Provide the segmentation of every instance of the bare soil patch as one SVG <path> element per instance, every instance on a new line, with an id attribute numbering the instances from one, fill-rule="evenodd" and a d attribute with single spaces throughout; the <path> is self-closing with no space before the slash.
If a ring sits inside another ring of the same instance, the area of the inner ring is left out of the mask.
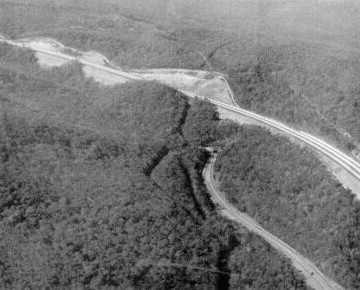
<path id="1" fill-rule="evenodd" d="M 215 73 L 205 71 L 177 69 L 156 69 L 152 70 L 136 70 L 131 71 L 144 79 L 156 81 L 172 87 L 179 90 L 186 91 L 199 96 L 223 102 L 228 104 L 232 104 L 231 97 L 228 91 L 225 83 L 221 80 L 221 76 Z"/>

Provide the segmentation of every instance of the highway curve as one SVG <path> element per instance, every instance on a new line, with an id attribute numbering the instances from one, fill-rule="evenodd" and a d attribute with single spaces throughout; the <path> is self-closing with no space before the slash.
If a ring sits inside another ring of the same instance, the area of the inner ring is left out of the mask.
<path id="1" fill-rule="evenodd" d="M 218 190 L 215 185 L 214 174 L 213 169 L 216 158 L 214 154 L 209 161 L 203 172 L 205 183 L 212 197 L 213 202 L 221 206 L 221 213 L 226 217 L 240 224 L 245 227 L 250 231 L 255 233 L 260 236 L 286 257 L 290 259 L 297 270 L 299 270 L 305 276 L 307 284 L 315 289 L 343 289 L 343 288 L 327 277 L 311 262 L 294 249 L 264 229 L 252 218 L 246 214 L 241 212 L 230 203 L 226 199 L 223 193 Z"/>
<path id="2" fill-rule="evenodd" d="M 307 283 L 315 289 L 341 289 L 343 288 L 323 275 L 311 262 L 302 256 L 295 250 L 285 243 L 266 231 L 247 215 L 242 213 L 229 203 L 221 193 L 215 188 L 213 176 L 213 166 L 216 156 L 213 156 L 204 172 L 206 184 L 214 199 L 223 208 L 222 213 L 229 218 L 241 224 L 253 232 L 259 235 L 269 242 L 274 247 L 287 257 L 291 259 L 295 267 L 305 275 Z M 300 140 L 329 157 L 340 165 L 360 181 L 360 165 L 355 161 L 344 153 L 323 141 L 306 133 L 295 130 L 279 122 L 240 108 L 236 103 L 232 92 L 225 78 L 221 77 L 228 89 L 234 105 L 230 105 L 214 100 L 208 99 L 211 103 L 224 110 L 254 119 L 288 134 Z M 84 65 L 91 67 L 109 74 L 113 74 L 114 78 L 123 77 L 132 80 L 142 79 L 138 76 L 101 65 L 82 60 L 78 61 Z M 76 58 L 41 49 L 36 49 L 33 49 L 41 53 L 50 55 L 72 61 L 76 60 Z M 5 40 L 0 38 L 0 42 L 6 42 L 13 45 L 20 46 L 24 46 L 19 42 Z M 190 92 L 183 91 L 188 96 L 206 99 L 206 97 L 195 95 Z"/>

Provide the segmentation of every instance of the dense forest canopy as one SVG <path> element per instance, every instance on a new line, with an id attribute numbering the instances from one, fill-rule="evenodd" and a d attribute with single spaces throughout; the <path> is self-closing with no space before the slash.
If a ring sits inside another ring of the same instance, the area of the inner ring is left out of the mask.
<path id="1" fill-rule="evenodd" d="M 325 272 L 350 289 L 359 289 L 359 207 L 349 192 L 336 182 L 308 151 L 256 128 L 243 128 L 228 122 L 220 122 L 212 104 L 196 100 L 191 102 L 180 92 L 153 82 L 140 82 L 104 87 L 83 75 L 81 64 L 73 63 L 59 68 L 41 70 L 33 52 L 0 43 L 0 282 L 2 288 L 56 288 L 67 287 L 91 289 L 108 288 L 139 289 L 305 289 L 303 280 L 287 261 L 262 240 L 218 216 L 204 186 L 201 173 L 209 154 L 201 147 L 236 140 L 221 153 L 217 164 L 222 188 L 239 208 L 254 216 L 268 229 L 307 256 L 312 257 Z M 227 1 L 159 0 L 1 0 L 0 5 L 0 35 L 12 39 L 41 36 L 52 37 L 71 47 L 101 52 L 123 69 L 160 68 L 180 68 L 218 71 L 226 75 L 240 106 L 277 119 L 321 137 L 347 151 L 353 150 L 360 142 L 360 114 L 358 100 L 360 90 L 358 20 L 359 5 L 354 1 L 268 1 L 231 0 Z"/>
<path id="2" fill-rule="evenodd" d="M 358 64 L 360 44 L 356 37 L 358 22 L 356 15 L 360 8 L 354 1 L 337 2 L 315 1 L 266 1 L 232 0 L 224 2 L 219 0 L 203 1 L 184 0 L 178 1 L 153 0 L 149 1 L 112 1 L 86 0 L 74 2 L 69 0 L 33 1 L 13 0 L 0 2 L 0 34 L 14 38 L 40 36 L 53 37 L 66 45 L 85 50 L 95 50 L 103 53 L 122 68 L 172 68 L 203 69 L 219 71 L 229 76 L 230 82 L 236 93 L 237 101 L 241 106 L 276 118 L 325 138 L 346 150 L 353 150 L 360 141 L 358 99 L 360 89 Z"/>
<path id="3" fill-rule="evenodd" d="M 202 171 L 208 157 L 207 151 L 201 147 L 226 137 L 220 127 L 217 112 L 211 104 L 198 100 L 189 101 L 184 95 L 175 90 L 153 82 L 132 82 L 119 86 L 103 87 L 83 75 L 80 64 L 76 63 L 49 70 L 40 70 L 33 52 L 1 44 L 0 48 L 1 102 L 0 131 L 0 287 L 7 289 L 77 288 L 84 289 L 116 288 L 127 289 L 236 289 L 243 287 L 251 289 L 307 289 L 303 279 L 286 259 L 281 256 L 264 241 L 258 237 L 222 218 L 217 214 L 202 179 Z"/>
<path id="4" fill-rule="evenodd" d="M 310 151 L 292 143 L 284 137 L 275 136 L 257 126 L 239 127 L 237 133 L 233 133 L 235 141 L 225 147 L 219 156 L 215 164 L 215 171 L 219 173 L 220 187 L 227 197 L 231 201 L 242 211 L 252 216 L 271 232 L 317 263 L 323 271 L 349 289 L 356 289 L 360 287 L 359 280 L 360 271 L 359 262 L 360 245 L 358 241 L 359 233 L 360 204 L 349 191 L 336 181 L 323 165 L 319 164 L 316 156 Z"/>

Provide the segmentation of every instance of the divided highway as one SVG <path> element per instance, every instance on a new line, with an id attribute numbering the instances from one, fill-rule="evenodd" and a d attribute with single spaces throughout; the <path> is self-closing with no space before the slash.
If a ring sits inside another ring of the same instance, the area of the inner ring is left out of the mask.
<path id="1" fill-rule="evenodd" d="M 215 158 L 214 156 L 204 172 L 207 185 L 217 203 L 224 207 L 223 214 L 232 219 L 240 223 L 252 231 L 261 236 L 282 253 L 293 261 L 295 267 L 301 271 L 306 276 L 308 284 L 316 289 L 342 289 L 341 287 L 323 275 L 310 261 L 303 257 L 294 249 L 265 230 L 260 226 L 251 218 L 238 210 L 228 202 L 222 194 L 216 190 L 214 186 L 213 173 L 213 165 Z M 298 139 L 327 156 L 336 162 L 358 179 L 360 180 L 360 165 L 353 159 L 334 147 L 319 139 L 304 132 L 295 130 L 279 122 L 240 108 L 236 103 L 232 92 L 225 78 L 221 77 L 228 89 L 234 105 L 227 104 L 214 100 L 208 99 L 210 102 L 224 110 L 251 118 L 288 134 Z M 141 77 L 101 65 L 82 60 L 77 60 L 82 64 L 114 75 L 114 77 L 118 76 L 132 80 L 141 80 Z M 72 61 L 78 58 L 39 48 L 31 48 L 37 52 Z M 3 42 L 22 47 L 26 45 L 15 41 L 8 41 L 0 38 L 0 42 Z M 197 96 L 190 92 L 183 91 L 187 96 L 207 99 L 203 96 Z"/>

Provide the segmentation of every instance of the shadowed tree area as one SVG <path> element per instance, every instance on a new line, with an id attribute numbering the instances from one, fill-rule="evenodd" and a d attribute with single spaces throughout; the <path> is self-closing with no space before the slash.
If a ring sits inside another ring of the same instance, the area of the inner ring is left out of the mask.
<path id="1" fill-rule="evenodd" d="M 0 45 L 0 64 L 1 82 L 0 150 L 0 288 L 7 289 L 77 288 L 82 289 L 236 289 L 243 284 L 249 289 L 306 289 L 303 279 L 291 266 L 287 260 L 280 256 L 262 240 L 222 218 L 216 213 L 203 182 L 201 173 L 209 155 L 200 145 L 208 145 L 219 138 L 217 113 L 213 106 L 198 100 L 189 101 L 184 95 L 170 88 L 151 82 L 137 82 L 106 88 L 84 78 L 78 63 L 43 72 L 33 61 L 34 55 L 30 51 Z M 253 276 L 256 271 L 265 275 Z M 16 62 L 19 55 L 21 63 Z"/>
<path id="2" fill-rule="evenodd" d="M 230 124 L 218 124 L 217 115 L 210 104 L 197 101 L 191 103 L 180 93 L 158 84 L 141 82 L 105 88 L 83 76 L 80 63 L 44 71 L 35 64 L 36 58 L 32 52 L 0 44 L 0 102 L 2 111 L 1 136 L 1 255 L 0 264 L 1 282 L 9 288 L 42 288 L 51 287 L 95 288 L 108 287 L 131 288 L 219 288 L 235 287 L 289 289 L 289 281 L 299 281 L 287 262 L 254 241 L 242 242 L 237 233 L 227 241 L 220 241 L 230 224 L 212 218 L 214 209 L 202 182 L 201 172 L 207 154 L 199 147 L 239 133 L 239 141 L 223 151 L 218 163 L 223 189 L 238 207 L 254 216 L 273 232 L 319 263 L 322 268 L 350 288 L 359 288 L 358 209 L 357 202 L 317 164 L 316 158 L 307 151 L 255 130 L 241 130 Z M 359 146 L 360 138 L 360 85 L 358 23 L 358 1 L 310 1 L 296 0 L 260 1 L 241 0 L 213 1 L 113 0 L 3 0 L 0 4 L 0 34 L 10 38 L 52 37 L 65 44 L 85 51 L 96 49 L 124 69 L 155 68 L 178 68 L 211 70 L 224 73 L 234 91 L 237 102 L 243 107 L 274 118 L 323 138 L 348 152 Z M 179 265 L 194 263 L 198 267 L 242 272 L 231 276 L 187 268 L 162 266 L 138 262 L 158 260 Z M 251 252 L 254 243 L 258 252 Z M 209 238 L 209 232 L 218 234 Z"/>
<path id="3" fill-rule="evenodd" d="M 280 238 L 319 265 L 322 270 L 341 284 L 350 289 L 357 289 L 359 284 L 359 245 L 358 241 L 359 233 L 359 203 L 351 192 L 343 187 L 318 160 L 314 153 L 307 149 L 293 143 L 284 137 L 272 135 L 267 131 L 255 126 L 243 126 L 232 132 L 235 141 L 221 152 L 215 164 L 215 170 L 219 173 L 220 189 L 227 194 L 227 198 L 237 206 L 241 211 L 246 212 L 257 220 L 269 231 Z"/>

